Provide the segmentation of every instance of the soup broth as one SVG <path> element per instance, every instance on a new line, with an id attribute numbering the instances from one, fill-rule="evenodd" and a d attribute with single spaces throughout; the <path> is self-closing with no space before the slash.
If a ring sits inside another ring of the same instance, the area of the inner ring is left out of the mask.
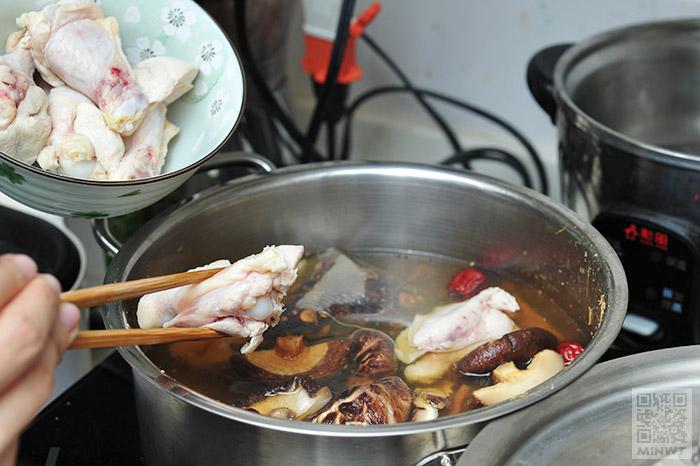
<path id="1" fill-rule="evenodd" d="M 428 313 L 437 306 L 465 300 L 448 291 L 447 284 L 458 271 L 475 266 L 468 262 L 422 254 L 373 251 L 352 251 L 346 255 L 366 273 L 366 298 L 347 304 L 332 303 L 334 296 L 328 296 L 328 305 L 321 311 L 300 308 L 297 304 L 308 292 L 328 265 L 324 261 L 328 254 L 309 255 L 304 259 L 297 281 L 285 300 L 286 310 L 277 326 L 266 331 L 263 343 L 256 352 L 272 348 L 278 336 L 303 335 L 305 345 L 311 345 L 336 339 L 347 339 L 360 328 L 376 329 L 395 339 L 402 330 L 410 325 L 415 315 Z M 192 389 L 221 402 L 243 407 L 250 398 L 266 393 L 274 384 L 247 376 L 236 369 L 236 360 L 240 359 L 241 340 L 233 338 L 217 339 L 142 347 L 144 352 L 165 374 Z M 508 315 L 519 328 L 538 327 L 551 332 L 559 342 L 570 341 L 587 342 L 588 336 L 548 296 L 512 278 L 484 270 L 486 281 L 480 288 L 499 287 L 514 295 L 521 309 Z M 449 371 L 445 376 L 427 386 L 408 385 L 414 390 L 434 389 L 468 394 L 475 389 L 492 383 L 488 377 L 457 377 Z M 351 364 L 341 370 L 316 382 L 329 388 L 335 397 L 359 382 L 353 375 Z M 405 364 L 398 361 L 396 375 L 403 378 Z M 446 408 L 440 411 L 440 415 L 456 414 L 455 408 Z"/>

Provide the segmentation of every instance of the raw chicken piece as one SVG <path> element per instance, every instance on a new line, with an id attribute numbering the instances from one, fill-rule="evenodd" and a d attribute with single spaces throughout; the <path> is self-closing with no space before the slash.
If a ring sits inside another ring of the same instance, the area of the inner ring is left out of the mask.
<path id="1" fill-rule="evenodd" d="M 515 324 L 503 311 L 516 313 L 519 307 L 514 297 L 500 288 L 494 287 L 484 290 L 466 301 L 437 307 L 430 313 L 416 316 L 410 326 L 402 331 L 396 339 L 396 353 L 398 358 L 406 364 L 411 364 L 426 353 L 443 352 L 454 352 L 475 344 L 497 339 L 517 328 Z M 458 359 L 465 355 L 461 354 Z"/>
<path id="2" fill-rule="evenodd" d="M 37 69 L 45 81 L 53 87 L 65 84 L 50 68 L 45 56 L 45 47 L 53 32 L 69 22 L 79 19 L 97 19 L 105 17 L 102 12 L 95 4 L 94 0 L 59 0 L 58 2 L 48 5 L 40 11 L 27 12 L 17 18 L 16 25 L 30 38 L 31 54 Z"/>
<path id="3" fill-rule="evenodd" d="M 6 41 L 5 49 L 5 53 L 9 54 L 16 50 L 18 46 L 22 47 L 29 50 L 30 46 L 30 42 L 29 38 L 25 38 L 25 32 L 20 30 L 14 32 L 9 35 Z M 34 64 L 32 59 L 31 61 L 31 51 L 30 54 L 30 60 L 27 64 L 34 71 Z"/>
<path id="4" fill-rule="evenodd" d="M 124 145 L 120 136 L 107 127 L 101 113 L 90 100 L 81 94 L 62 85 L 51 90 L 49 97 L 49 113 L 52 119 L 53 127 L 49 145 L 42 150 L 38 159 L 39 165 L 46 170 L 64 174 L 78 178 L 104 180 L 107 176 L 107 171 L 117 166 L 124 153 Z"/>
<path id="5" fill-rule="evenodd" d="M 32 55 L 44 78 L 49 84 L 58 85 L 62 82 L 85 95 L 97 104 L 110 128 L 124 135 L 130 135 L 135 131 L 144 115 L 148 102 L 138 85 L 121 47 L 118 24 L 114 17 L 103 17 L 101 10 L 90 0 L 62 0 L 38 12 L 24 13 L 16 23 L 21 28 L 26 28 L 28 36 L 31 37 Z"/>
<path id="6" fill-rule="evenodd" d="M 109 173 L 109 180 L 131 180 L 157 176 L 161 171 L 167 152 L 168 142 L 178 133 L 179 128 L 166 120 L 166 105 L 158 102 L 150 107 L 143 121 L 136 132 L 125 139 L 126 153 L 116 168 Z"/>
<path id="7" fill-rule="evenodd" d="M 416 316 L 412 325 L 416 325 L 410 339 L 411 344 L 417 348 L 429 351 L 448 351 L 464 347 L 476 342 L 498 338 L 512 330 L 514 325 L 511 319 L 501 311 L 514 312 L 520 310 L 517 302 L 513 296 L 504 290 L 492 286 L 466 301 L 446 306 L 436 312 L 423 316 Z"/>
<path id="8" fill-rule="evenodd" d="M 89 101 L 78 104 L 74 122 L 74 129 L 76 133 L 86 136 L 92 144 L 97 160 L 107 173 L 116 170 L 125 152 L 125 146 L 121 136 L 117 133 L 108 127 L 104 119 L 103 115 L 93 102 Z"/>
<path id="9" fill-rule="evenodd" d="M 6 129 L 15 119 L 19 102 L 23 100 L 30 85 L 32 85 L 31 77 L 33 73 L 31 57 L 27 49 L 17 45 L 9 52 L 0 58 L 0 129 Z"/>
<path id="10" fill-rule="evenodd" d="M 251 352 L 261 343 L 263 331 L 277 323 L 284 308 L 281 301 L 290 286 L 296 281 L 297 267 L 304 251 L 302 245 L 267 246 L 261 253 L 249 256 L 232 264 L 224 259 L 194 270 L 222 267 L 227 268 L 201 283 L 150 294 L 140 298 L 137 315 L 140 328 L 171 327 L 208 327 L 232 335 L 237 335 L 251 339 L 242 347 L 241 353 Z"/>
<path id="11" fill-rule="evenodd" d="M 28 164 L 33 164 L 40 150 L 45 145 L 51 129 L 51 123 L 47 111 L 48 100 L 45 92 L 36 86 L 32 78 L 34 67 L 29 48 L 28 41 L 20 39 L 19 34 L 11 34 L 7 44 L 8 53 L 0 58 L 0 151 Z"/>
<path id="12" fill-rule="evenodd" d="M 150 103 L 162 102 L 168 105 L 176 100 L 193 88 L 192 83 L 198 72 L 198 68 L 184 61 L 170 57 L 153 57 L 134 64 L 133 69 L 138 84 Z"/>

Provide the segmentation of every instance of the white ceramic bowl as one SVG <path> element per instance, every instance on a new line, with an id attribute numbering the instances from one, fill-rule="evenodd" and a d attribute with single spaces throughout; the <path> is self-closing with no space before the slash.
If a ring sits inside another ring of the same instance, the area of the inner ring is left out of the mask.
<path id="1" fill-rule="evenodd" d="M 245 88 L 241 62 L 228 37 L 208 14 L 192 0 L 97 0 L 106 15 L 115 16 L 119 22 L 123 49 L 132 64 L 153 55 L 164 55 L 176 57 L 198 65 L 200 70 L 193 90 L 168 107 L 168 119 L 181 128 L 180 132 L 170 144 L 162 175 L 144 180 L 103 182 L 83 180 L 50 173 L 0 153 L 0 191 L 26 205 L 45 212 L 68 217 L 101 218 L 116 216 L 138 210 L 159 200 L 184 183 L 198 167 L 217 152 L 230 136 L 240 120 L 245 97 Z M 0 45 L 15 28 L 15 18 L 23 12 L 39 9 L 51 2 L 46 0 L 16 0 L 3 5 L 0 11 Z"/>

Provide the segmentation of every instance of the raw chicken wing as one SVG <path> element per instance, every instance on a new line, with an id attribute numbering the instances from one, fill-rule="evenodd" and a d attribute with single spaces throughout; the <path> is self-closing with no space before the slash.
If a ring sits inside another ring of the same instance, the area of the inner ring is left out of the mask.
<path id="1" fill-rule="evenodd" d="M 49 95 L 49 111 L 53 127 L 49 145 L 42 150 L 38 159 L 39 165 L 46 170 L 80 178 L 101 180 L 106 179 L 108 170 L 117 165 L 124 153 L 124 146 L 120 136 L 107 128 L 101 113 L 90 100 L 81 94 L 65 86 L 53 88 Z"/>
<path id="2" fill-rule="evenodd" d="M 241 350 L 243 354 L 252 351 L 261 343 L 263 332 L 271 326 L 276 325 L 284 308 L 280 302 L 297 277 L 297 267 L 303 255 L 303 246 L 285 245 L 265 247 L 261 253 L 249 256 L 232 264 L 224 259 L 194 270 L 222 267 L 227 267 L 212 277 L 200 283 L 146 295 L 139 300 L 137 315 L 140 328 L 171 327 L 209 327 L 228 334 L 251 338 Z"/>
<path id="3" fill-rule="evenodd" d="M 198 72 L 198 68 L 184 61 L 170 57 L 153 57 L 134 64 L 133 69 L 138 84 L 148 99 L 149 103 L 163 102 L 168 105 L 176 100 L 193 88 L 192 83 Z"/>
<path id="4" fill-rule="evenodd" d="M 166 106 L 162 103 L 153 104 L 147 111 L 146 116 L 136 132 L 125 139 L 126 152 L 116 169 L 109 172 L 109 180 L 132 180 L 157 176 L 161 171 L 165 158 L 169 141 L 178 133 L 179 129 L 174 125 L 166 120 Z"/>
<path id="5" fill-rule="evenodd" d="M 19 27 L 26 28 L 32 43 L 32 54 L 45 80 L 54 86 L 59 85 L 61 81 L 90 98 L 101 110 L 108 126 L 122 135 L 130 135 L 135 131 L 144 115 L 148 102 L 140 88 L 122 50 L 118 24 L 114 17 L 103 17 L 101 10 L 90 0 L 63 0 L 45 8 L 40 12 L 25 13 L 16 21 Z"/>
<path id="6" fill-rule="evenodd" d="M 79 19 L 98 19 L 104 17 L 103 13 L 95 4 L 94 0 L 59 0 L 58 2 L 48 5 L 41 10 L 24 13 L 17 19 L 16 24 L 30 40 L 31 54 L 37 69 L 45 81 L 50 85 L 55 87 L 65 84 L 50 68 L 45 56 L 45 47 L 51 36 L 52 32 L 71 21 Z"/>
<path id="7" fill-rule="evenodd" d="M 520 310 L 517 302 L 513 296 L 501 288 L 493 287 L 484 290 L 475 296 L 466 301 L 445 306 L 433 313 L 423 316 L 416 316 L 412 325 L 413 329 L 410 338 L 410 342 L 414 347 L 431 352 L 436 351 L 448 351 L 465 347 L 476 342 L 498 338 L 514 329 L 514 322 L 501 311 L 514 312 Z"/>
<path id="8" fill-rule="evenodd" d="M 11 34 L 7 42 L 8 53 L 0 58 L 0 151 L 28 164 L 34 163 L 39 152 L 45 144 L 51 129 L 51 123 L 47 111 L 48 100 L 45 92 L 35 84 L 32 78 L 34 71 L 34 66 L 29 49 L 28 41 L 22 40 L 20 34 Z"/>

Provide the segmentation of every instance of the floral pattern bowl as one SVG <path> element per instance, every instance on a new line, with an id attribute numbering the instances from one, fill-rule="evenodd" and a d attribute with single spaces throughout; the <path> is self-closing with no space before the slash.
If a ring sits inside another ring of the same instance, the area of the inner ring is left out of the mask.
<path id="1" fill-rule="evenodd" d="M 168 119 L 180 128 L 180 132 L 170 143 L 163 173 L 156 177 L 131 181 L 91 181 L 72 178 L 47 172 L 37 167 L 27 165 L 0 152 L 0 191 L 26 205 L 45 212 L 66 217 L 103 218 L 121 215 L 138 210 L 157 201 L 176 189 L 192 175 L 200 165 L 215 154 L 232 134 L 242 115 L 245 93 L 244 79 L 240 60 L 227 36 L 207 13 L 192 0 L 96 0 L 106 14 L 116 17 L 119 23 L 123 50 L 132 64 L 149 57 L 164 55 L 176 57 L 198 65 L 199 71 L 192 90 L 168 107 Z M 0 15 L 0 44 L 16 29 L 15 18 L 25 11 L 37 10 L 51 2 L 47 0 L 17 0 L 3 5 Z"/>

